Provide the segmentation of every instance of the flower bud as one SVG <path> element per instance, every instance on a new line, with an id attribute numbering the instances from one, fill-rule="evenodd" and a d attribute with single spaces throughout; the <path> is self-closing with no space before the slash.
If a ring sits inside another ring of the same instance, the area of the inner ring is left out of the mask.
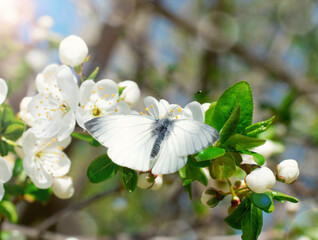
<path id="1" fill-rule="evenodd" d="M 155 178 L 153 185 L 152 184 L 151 190 L 152 190 L 156 191 L 160 189 L 163 183 L 163 179 L 162 175 L 157 175 Z"/>
<path id="2" fill-rule="evenodd" d="M 273 173 L 270 169 L 266 167 L 261 167 L 263 168 L 258 168 L 254 169 L 251 173 L 246 176 L 245 181 L 249 189 L 257 193 L 263 193 L 274 186 L 276 181 Z"/>
<path id="3" fill-rule="evenodd" d="M 277 180 L 281 181 L 282 182 L 290 184 L 297 180 L 297 179 L 299 175 L 299 170 L 297 161 L 296 161 L 292 159 L 288 159 L 281 162 L 281 163 L 277 165 Z"/>
<path id="4" fill-rule="evenodd" d="M 5 80 L 1 78 L 0 79 L 0 106 L 6 99 L 8 91 L 8 87 Z"/>
<path id="5" fill-rule="evenodd" d="M 216 206 L 217 205 L 219 201 L 223 200 L 225 196 L 224 196 L 222 192 L 217 190 L 213 188 L 209 188 L 202 192 L 201 200 L 202 204 L 208 207 L 212 208 Z"/>
<path id="6" fill-rule="evenodd" d="M 126 102 L 131 106 L 134 106 L 138 101 L 140 97 L 140 90 L 138 86 L 135 82 L 130 80 L 126 80 L 126 81 L 121 82 L 118 84 L 120 88 L 124 88 L 120 96 L 121 99 Z"/>
<path id="7" fill-rule="evenodd" d="M 72 178 L 67 176 L 65 176 L 63 177 L 55 178 L 54 177 L 52 186 L 53 192 L 58 198 L 63 199 L 67 199 L 72 197 L 74 193 L 74 190 Z"/>
<path id="8" fill-rule="evenodd" d="M 147 189 L 151 188 L 154 184 L 155 180 L 153 175 L 149 173 L 140 173 L 138 176 L 138 180 L 137 185 L 138 187 L 143 189 Z"/>
<path id="9" fill-rule="evenodd" d="M 77 66 L 83 63 L 88 53 L 88 48 L 86 44 L 83 39 L 79 37 L 74 35 L 71 35 L 62 40 L 59 46 L 59 57 L 61 62 L 66 65 L 73 67 Z"/>

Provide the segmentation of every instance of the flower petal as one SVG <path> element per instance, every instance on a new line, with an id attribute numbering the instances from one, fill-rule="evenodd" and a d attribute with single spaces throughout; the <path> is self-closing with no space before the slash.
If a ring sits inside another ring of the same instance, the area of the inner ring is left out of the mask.
<path id="1" fill-rule="evenodd" d="M 160 115 L 162 117 L 166 114 L 161 115 L 160 113 L 162 112 L 162 107 L 156 99 L 150 96 L 144 98 L 144 103 L 146 107 L 147 112 L 149 112 L 149 114 L 157 119 L 158 119 Z"/>
<path id="2" fill-rule="evenodd" d="M 39 93 L 45 93 L 46 89 L 49 88 L 50 88 L 56 84 L 56 81 L 55 72 L 59 67 L 59 65 L 55 64 L 50 64 L 44 69 L 42 73 L 38 74 L 36 78 L 36 87 Z"/>
<path id="3" fill-rule="evenodd" d="M 56 72 L 57 84 L 59 88 L 65 101 L 67 102 L 71 109 L 75 110 L 79 102 L 79 90 L 76 77 L 75 77 L 70 68 L 64 65 L 63 64 Z"/>
<path id="4" fill-rule="evenodd" d="M 68 112 L 63 118 L 61 123 L 59 132 L 57 137 L 59 142 L 70 136 L 73 131 L 74 131 L 76 122 L 75 115 L 75 113 L 73 112 Z"/>
<path id="5" fill-rule="evenodd" d="M 64 152 L 59 150 L 55 150 L 51 151 L 52 150 L 48 150 L 43 153 L 43 157 L 41 159 L 43 160 L 42 165 L 46 172 L 52 176 L 56 177 L 60 177 L 65 175 L 67 174 L 69 170 L 71 165 L 71 161 L 70 160 Z"/>
<path id="6" fill-rule="evenodd" d="M 4 187 L 2 182 L 0 182 L 0 201 L 1 201 L 5 193 Z"/>
<path id="7" fill-rule="evenodd" d="M 190 111 L 192 116 L 191 117 L 192 119 L 202 123 L 204 123 L 204 119 L 205 117 L 203 109 L 200 103 L 193 101 L 185 106 L 184 110 L 185 114 L 188 110 Z"/>
<path id="8" fill-rule="evenodd" d="M 80 102 L 81 106 L 85 106 L 85 105 L 88 101 L 89 100 L 92 93 L 92 91 L 95 85 L 95 82 L 92 80 L 87 80 L 83 82 L 80 87 Z"/>
<path id="9" fill-rule="evenodd" d="M 96 87 L 99 98 L 100 97 L 106 98 L 108 100 L 115 99 L 115 102 L 118 98 L 119 97 L 117 84 L 112 80 L 108 79 L 104 79 L 102 80 L 101 80 L 96 83 Z"/>
<path id="10" fill-rule="evenodd" d="M 0 79 L 0 106 L 6 99 L 8 91 L 8 87 L 5 80 L 1 78 Z"/>
<path id="11" fill-rule="evenodd" d="M 37 141 L 35 134 L 32 130 L 32 129 L 33 128 L 29 129 L 25 132 L 24 133 L 22 137 L 22 146 L 23 150 L 26 155 L 32 154 L 33 149 L 36 143 L 36 139 Z"/>
<path id="12" fill-rule="evenodd" d="M 12 169 L 8 162 L 2 157 L 0 157 L 0 181 L 2 182 L 6 182 L 10 180 L 12 176 Z"/>

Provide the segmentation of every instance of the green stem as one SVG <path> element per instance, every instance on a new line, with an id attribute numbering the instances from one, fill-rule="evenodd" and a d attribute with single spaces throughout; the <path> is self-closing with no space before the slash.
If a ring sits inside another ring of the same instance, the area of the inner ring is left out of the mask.
<path id="1" fill-rule="evenodd" d="M 227 182 L 230 189 L 230 192 L 232 196 L 232 200 L 233 199 L 237 197 L 234 189 L 229 179 L 226 179 Z"/>
<path id="2" fill-rule="evenodd" d="M 17 147 L 22 148 L 22 146 L 11 140 L 7 139 L 4 137 L 1 138 L 1 139 L 9 144 L 9 145 Z"/>

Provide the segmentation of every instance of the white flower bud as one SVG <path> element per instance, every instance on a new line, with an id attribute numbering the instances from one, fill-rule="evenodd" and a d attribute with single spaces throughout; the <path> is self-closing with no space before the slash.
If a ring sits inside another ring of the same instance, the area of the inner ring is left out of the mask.
<path id="1" fill-rule="evenodd" d="M 118 84 L 120 88 L 123 88 L 124 86 L 124 89 L 120 97 L 121 98 L 131 106 L 134 106 L 138 101 L 140 97 L 140 90 L 138 86 L 135 82 L 130 80 L 126 80 L 126 81 L 121 82 Z"/>
<path id="2" fill-rule="evenodd" d="M 151 188 L 151 190 L 152 190 L 156 191 L 160 189 L 163 183 L 163 179 L 162 175 L 159 175 L 155 178 L 154 183 Z"/>
<path id="3" fill-rule="evenodd" d="M 6 99 L 8 91 L 8 87 L 5 80 L 1 78 L 0 79 L 0 106 Z"/>
<path id="4" fill-rule="evenodd" d="M 138 176 L 138 180 L 137 185 L 139 188 L 146 189 L 151 188 L 154 184 L 154 179 L 153 175 L 152 175 L 148 173 L 140 173 Z"/>
<path id="5" fill-rule="evenodd" d="M 282 161 L 280 164 L 277 165 L 277 179 L 282 182 L 290 184 L 297 180 L 297 179 L 299 175 L 299 170 L 297 161 L 296 161 L 292 159 Z"/>
<path id="6" fill-rule="evenodd" d="M 261 167 L 263 168 L 257 168 L 253 170 L 250 174 L 246 176 L 245 181 L 248 187 L 254 192 L 259 193 L 263 193 L 274 186 L 276 182 L 276 181 L 275 177 L 273 173 L 270 169 L 266 167 Z"/>
<path id="7" fill-rule="evenodd" d="M 74 190 L 72 178 L 67 176 L 63 176 L 65 177 L 55 178 L 54 177 L 53 182 L 52 186 L 53 192 L 58 198 L 63 199 L 67 199 L 72 197 L 74 193 Z"/>
<path id="8" fill-rule="evenodd" d="M 29 126 L 33 126 L 34 122 L 34 118 L 31 113 L 30 113 L 28 109 L 28 105 L 32 99 L 32 97 L 24 97 L 21 102 L 20 104 L 20 108 L 19 117 Z"/>
<path id="9" fill-rule="evenodd" d="M 79 37 L 74 35 L 71 35 L 62 40 L 59 46 L 59 56 L 60 60 L 62 63 L 72 67 L 82 64 L 87 56 L 88 52 L 88 48 L 86 44 L 83 39 Z"/>

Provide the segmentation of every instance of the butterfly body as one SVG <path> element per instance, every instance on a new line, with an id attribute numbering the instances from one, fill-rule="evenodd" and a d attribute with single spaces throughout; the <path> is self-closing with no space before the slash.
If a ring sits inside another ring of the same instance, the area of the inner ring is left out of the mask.
<path id="1" fill-rule="evenodd" d="M 172 116 L 171 111 L 166 109 L 170 106 L 166 102 L 158 101 L 151 97 L 147 97 L 145 100 L 149 115 L 135 115 L 137 114 L 104 116 L 92 119 L 86 122 L 85 126 L 89 133 L 103 145 L 108 148 L 107 154 L 113 162 L 119 165 L 140 171 L 147 171 L 151 170 L 153 174 L 167 174 L 172 173 L 180 169 L 186 164 L 188 155 L 193 154 L 202 150 L 212 144 L 219 138 L 219 134 L 214 128 L 199 121 L 190 118 L 186 115 Z M 199 103 L 195 102 L 188 109 L 192 108 L 194 113 L 200 113 L 200 111 L 195 111 L 195 107 L 202 109 Z"/>
<path id="2" fill-rule="evenodd" d="M 154 127 L 153 134 L 156 139 L 151 152 L 151 159 L 154 159 L 158 154 L 160 150 L 160 146 L 164 139 L 169 136 L 173 123 L 174 122 L 167 118 L 163 118 L 161 119 L 157 119 L 155 122 Z"/>

